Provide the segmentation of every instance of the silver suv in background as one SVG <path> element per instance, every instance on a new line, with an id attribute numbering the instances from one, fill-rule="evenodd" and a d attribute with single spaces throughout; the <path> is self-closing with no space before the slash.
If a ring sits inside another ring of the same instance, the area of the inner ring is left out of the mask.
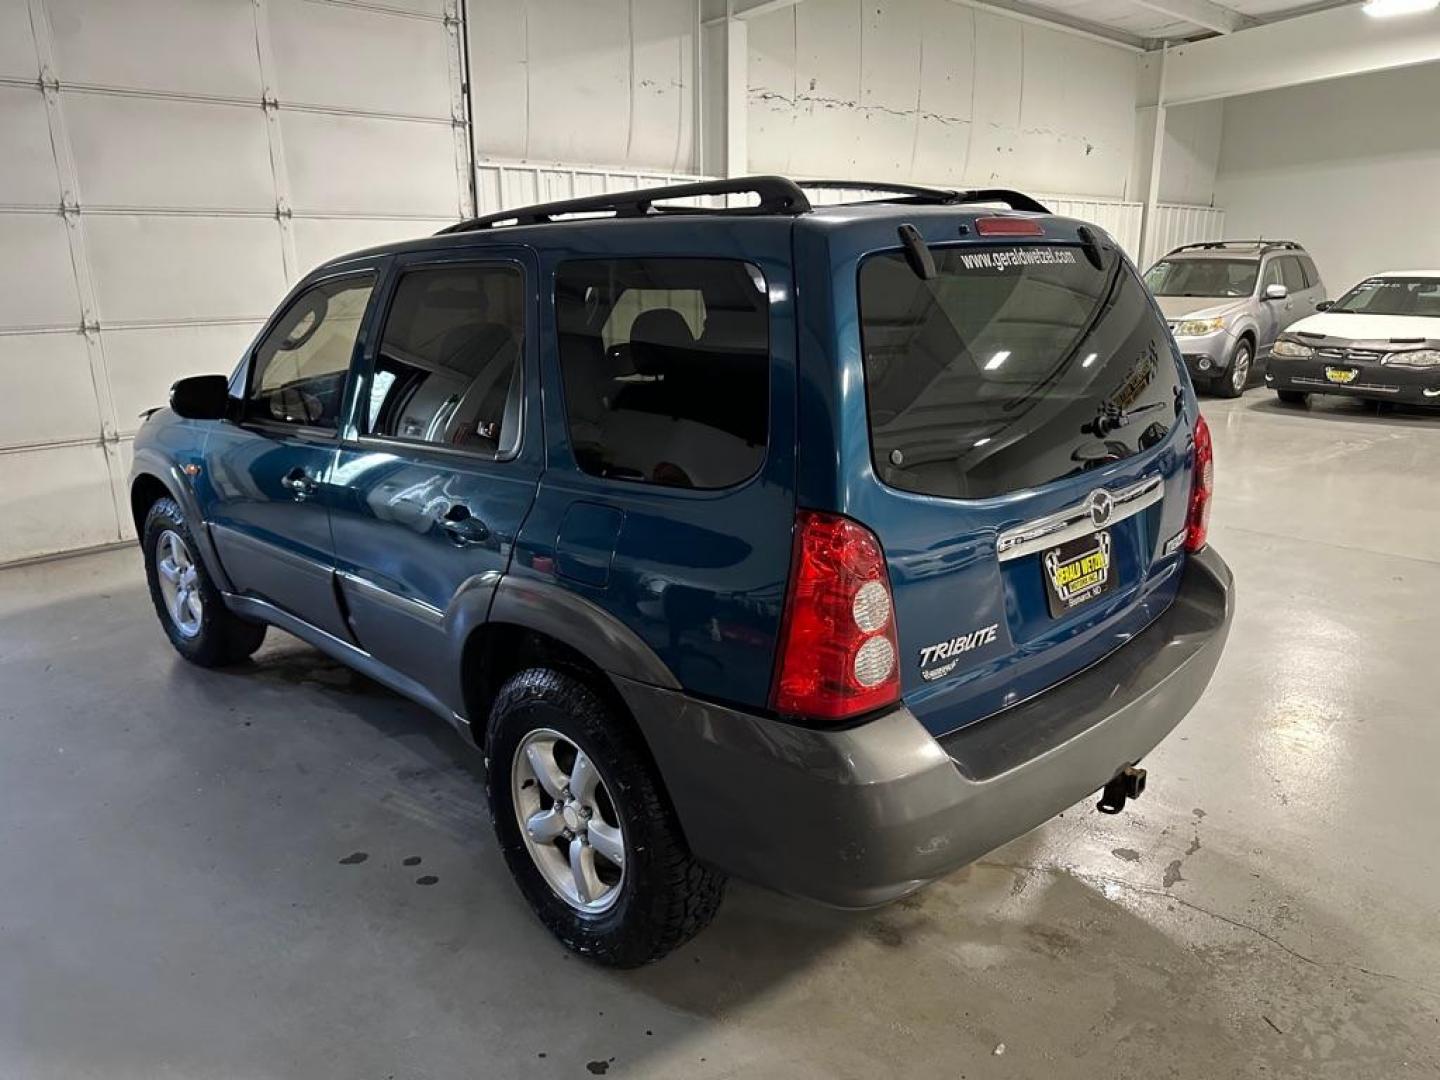
<path id="1" fill-rule="evenodd" d="M 1326 291 L 1312 259 L 1296 241 L 1236 240 L 1195 243 L 1176 248 L 1150 268 L 1144 279 L 1160 305 L 1197 387 L 1207 388 L 1225 397 L 1238 397 L 1267 363 L 1276 338 L 1292 323 L 1322 309 Z"/>

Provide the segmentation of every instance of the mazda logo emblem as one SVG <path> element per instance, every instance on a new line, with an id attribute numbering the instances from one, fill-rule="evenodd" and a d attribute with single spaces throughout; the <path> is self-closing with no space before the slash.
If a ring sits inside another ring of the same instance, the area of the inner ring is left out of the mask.
<path id="1" fill-rule="evenodd" d="M 1100 528 L 1107 524 L 1112 515 L 1114 503 L 1113 498 L 1109 492 L 1103 489 L 1097 489 L 1090 494 L 1087 499 L 1087 507 L 1090 518 L 1095 527 Z"/>

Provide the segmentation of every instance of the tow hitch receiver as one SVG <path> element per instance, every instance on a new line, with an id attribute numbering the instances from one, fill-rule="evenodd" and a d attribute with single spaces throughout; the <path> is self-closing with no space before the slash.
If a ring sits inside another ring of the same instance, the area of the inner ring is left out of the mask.
<path id="1" fill-rule="evenodd" d="M 1133 766 L 1128 766 L 1115 775 L 1104 787 L 1097 808 L 1100 812 L 1113 815 L 1122 812 L 1128 799 L 1138 799 L 1145 790 L 1146 782 L 1146 770 Z"/>

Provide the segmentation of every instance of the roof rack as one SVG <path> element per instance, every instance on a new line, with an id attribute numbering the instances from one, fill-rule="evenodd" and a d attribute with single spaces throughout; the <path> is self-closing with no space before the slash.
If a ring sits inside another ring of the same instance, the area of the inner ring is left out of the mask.
<path id="1" fill-rule="evenodd" d="M 609 213 L 616 217 L 649 217 L 703 214 L 766 215 L 799 215 L 814 209 L 804 190 L 871 191 L 893 195 L 870 202 L 942 205 L 1001 203 L 1017 211 L 1049 213 L 1049 209 L 1028 195 L 1008 189 L 957 190 L 895 183 L 842 180 L 795 181 L 781 176 L 767 175 L 707 181 L 583 197 L 502 211 L 468 219 L 439 230 L 435 236 L 489 229 L 497 226 L 548 224 L 565 215 Z M 656 206 L 659 201 L 744 194 L 758 197 L 758 205 L 728 207 Z"/>
<path id="2" fill-rule="evenodd" d="M 1233 248 L 1259 248 L 1264 252 L 1277 249 L 1290 250 L 1304 250 L 1300 244 L 1292 240 L 1269 240 L 1256 238 L 1252 240 L 1228 240 L 1199 242 L 1178 246 L 1167 254 L 1172 254 L 1183 251 L 1200 250 L 1227 250 Z"/>
<path id="3" fill-rule="evenodd" d="M 707 213 L 724 213 L 740 215 L 790 215 L 810 212 L 811 206 L 800 187 L 787 178 L 776 176 L 755 176 L 743 178 L 715 180 L 582 197 L 498 212 L 466 220 L 440 230 L 436 235 L 475 231 L 503 224 L 526 225 L 551 223 L 558 215 L 610 212 L 617 217 L 637 217 Z M 759 198 L 759 205 L 721 208 L 655 206 L 656 201 L 753 193 Z"/>
<path id="4" fill-rule="evenodd" d="M 827 179 L 797 181 L 797 187 L 808 190 L 828 190 L 889 192 L 901 198 L 869 200 L 876 202 L 900 202 L 922 204 L 945 205 L 998 202 L 1018 211 L 1041 213 L 1051 213 L 1048 208 L 1033 198 L 1020 192 L 1003 188 L 962 190 L 913 185 L 901 183 Z"/>

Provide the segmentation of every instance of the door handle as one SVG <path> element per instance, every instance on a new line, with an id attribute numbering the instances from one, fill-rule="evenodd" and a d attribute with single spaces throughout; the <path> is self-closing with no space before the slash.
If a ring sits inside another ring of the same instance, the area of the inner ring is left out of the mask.
<path id="1" fill-rule="evenodd" d="M 303 500 L 314 493 L 318 487 L 317 480 L 302 468 L 296 467 L 289 471 L 281 480 L 281 484 L 292 492 L 297 500 Z"/>
<path id="2" fill-rule="evenodd" d="M 457 546 L 482 543 L 489 538 L 489 530 L 479 518 L 473 515 L 469 508 L 461 503 L 454 503 L 449 506 L 443 516 L 439 519 L 439 523 Z"/>

